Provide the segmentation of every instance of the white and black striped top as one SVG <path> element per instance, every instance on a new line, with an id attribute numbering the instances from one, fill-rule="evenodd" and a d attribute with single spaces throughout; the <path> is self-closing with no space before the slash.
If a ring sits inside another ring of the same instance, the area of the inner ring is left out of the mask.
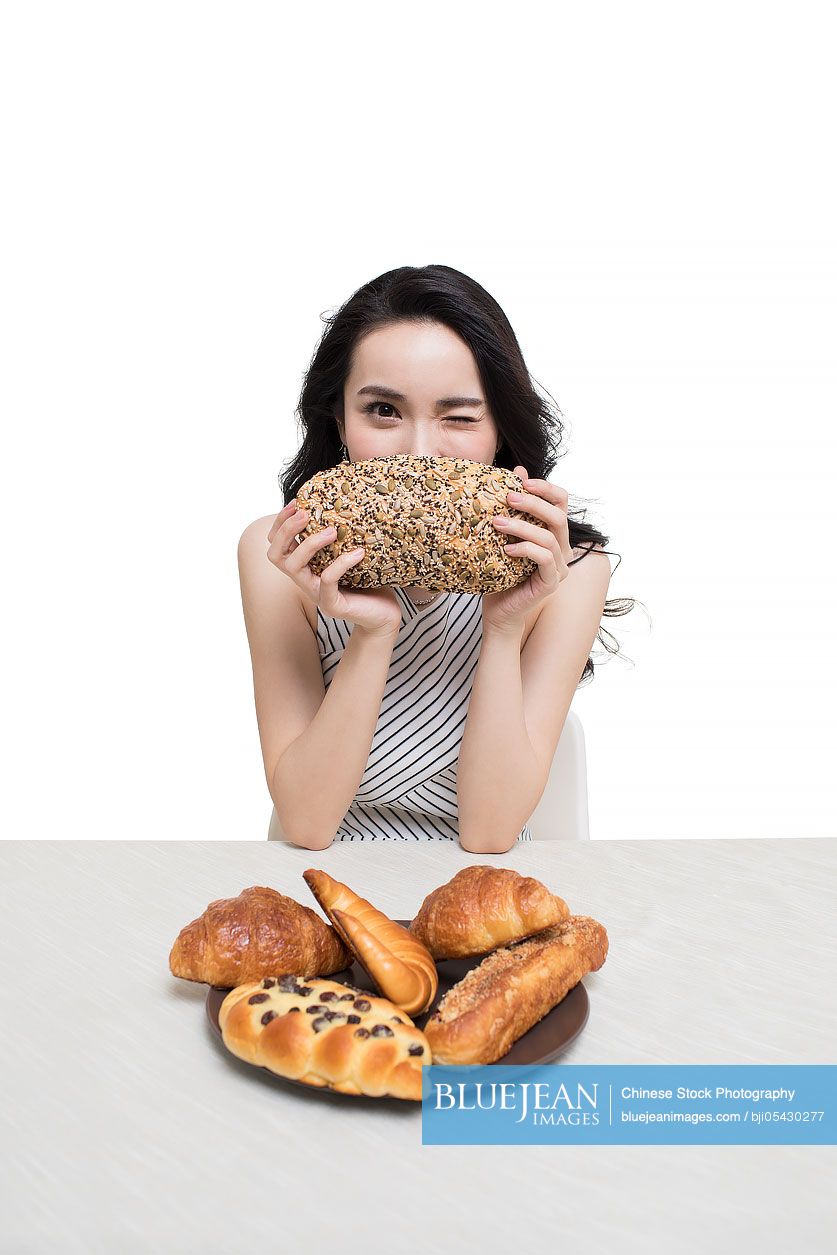
<path id="1" fill-rule="evenodd" d="M 458 840 L 456 776 L 459 753 L 482 637 L 482 596 L 467 593 L 445 592 L 424 609 L 416 606 L 399 586 L 393 589 L 402 607 L 402 621 L 394 648 L 367 764 L 356 794 L 336 834 L 335 840 Z M 327 690 L 350 636 L 353 623 L 325 615 L 318 609 L 317 634 L 324 681 Z M 518 841 L 533 840 L 528 823 L 518 836 Z"/>

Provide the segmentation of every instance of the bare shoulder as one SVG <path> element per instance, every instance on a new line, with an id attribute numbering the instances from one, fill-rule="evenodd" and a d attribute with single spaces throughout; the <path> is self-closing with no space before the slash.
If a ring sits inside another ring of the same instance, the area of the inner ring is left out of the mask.
<path id="1" fill-rule="evenodd" d="M 611 574 L 609 554 L 599 542 L 595 544 L 576 546 L 573 550 L 573 556 L 570 568 L 570 575 L 584 568 L 585 575 L 598 580 L 609 579 Z"/>
<path id="2" fill-rule="evenodd" d="M 608 554 L 600 544 L 577 546 L 573 549 L 573 557 L 568 574 L 553 595 L 540 603 L 532 610 L 526 624 L 521 644 L 522 649 L 532 630 L 544 611 L 548 609 L 547 619 L 558 613 L 560 607 L 571 601 L 581 599 L 603 604 L 612 573 Z"/>
<path id="3" fill-rule="evenodd" d="M 267 603 L 273 605 L 280 601 L 287 600 L 296 605 L 307 619 L 312 632 L 316 632 L 316 608 L 311 606 L 294 581 L 271 562 L 266 555 L 270 546 L 268 534 L 277 515 L 272 514 L 257 519 L 247 525 L 241 535 L 238 544 L 238 560 L 242 591 L 245 602 L 249 600 L 260 605 Z"/>
<path id="4" fill-rule="evenodd" d="M 597 603 L 601 601 L 603 605 L 612 572 L 608 553 L 600 544 L 575 546 L 566 578 L 559 584 L 554 597 L 547 600 L 546 605 L 553 601 L 565 604 L 572 601 L 577 601 Z"/>

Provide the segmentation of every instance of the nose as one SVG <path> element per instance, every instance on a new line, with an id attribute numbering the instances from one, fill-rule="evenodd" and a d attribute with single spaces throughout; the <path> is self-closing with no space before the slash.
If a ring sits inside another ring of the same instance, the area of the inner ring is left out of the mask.
<path id="1" fill-rule="evenodd" d="M 448 456 L 457 443 L 453 433 L 453 425 L 431 424 L 427 430 L 415 430 L 412 434 L 411 443 L 416 454 L 425 456 L 440 457 Z"/>

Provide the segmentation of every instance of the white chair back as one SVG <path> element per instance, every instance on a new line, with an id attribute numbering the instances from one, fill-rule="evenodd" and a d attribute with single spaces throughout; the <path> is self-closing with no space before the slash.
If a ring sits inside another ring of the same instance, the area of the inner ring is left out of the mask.
<path id="1" fill-rule="evenodd" d="M 543 795 L 528 822 L 535 840 L 583 840 L 590 839 L 585 739 L 580 718 L 570 709 L 566 718 Z"/>
<path id="2" fill-rule="evenodd" d="M 270 818 L 268 833 L 268 840 L 287 841 L 274 806 Z"/>

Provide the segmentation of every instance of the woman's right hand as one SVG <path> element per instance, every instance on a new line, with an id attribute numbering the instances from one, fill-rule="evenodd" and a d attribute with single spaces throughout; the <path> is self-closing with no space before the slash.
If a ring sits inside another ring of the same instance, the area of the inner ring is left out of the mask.
<path id="1" fill-rule="evenodd" d="M 370 634 L 379 636 L 396 635 L 401 623 L 401 607 L 394 593 L 386 587 L 348 591 L 338 585 L 339 578 L 363 557 L 364 549 L 359 549 L 340 555 L 328 563 L 320 576 L 316 575 L 308 564 L 314 553 L 332 543 L 336 537 L 336 530 L 332 528 L 319 531 L 298 543 L 295 538 L 306 527 L 309 513 L 297 509 L 293 500 L 277 515 L 268 535 L 270 546 L 266 557 L 279 569 L 292 578 L 304 594 L 326 615 L 350 621 Z"/>

